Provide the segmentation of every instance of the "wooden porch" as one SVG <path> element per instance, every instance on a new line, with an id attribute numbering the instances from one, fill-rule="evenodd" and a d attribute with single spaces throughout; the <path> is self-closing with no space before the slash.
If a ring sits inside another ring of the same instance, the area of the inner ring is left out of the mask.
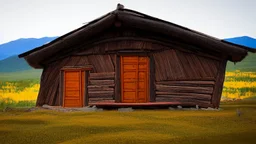
<path id="1" fill-rule="evenodd" d="M 144 107 L 142 108 L 149 107 L 178 107 L 176 106 L 181 105 L 183 107 L 195 107 L 196 105 L 195 103 L 187 102 L 188 103 L 181 102 L 183 103 L 179 102 L 154 102 L 138 103 L 123 103 L 107 102 L 99 102 L 97 103 L 89 103 L 89 106 L 103 107 L 105 108 L 109 107 L 109 108 L 113 107 L 111 108 L 118 107 Z"/>

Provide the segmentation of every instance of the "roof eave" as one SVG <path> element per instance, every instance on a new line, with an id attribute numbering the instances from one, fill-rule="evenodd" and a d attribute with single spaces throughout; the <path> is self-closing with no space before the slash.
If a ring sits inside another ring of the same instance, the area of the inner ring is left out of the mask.
<path id="1" fill-rule="evenodd" d="M 179 39 L 189 44 L 204 48 L 206 46 L 209 50 L 221 52 L 229 56 L 234 56 L 236 61 L 240 61 L 246 56 L 248 51 L 256 53 L 256 50 L 245 47 L 240 47 L 240 46 L 225 42 L 216 38 L 200 33 L 178 25 L 155 18 L 132 10 L 124 9 L 117 9 L 97 19 L 92 21 L 87 24 L 60 37 L 47 44 L 24 53 L 18 55 L 20 58 L 25 57 L 29 64 L 35 68 L 39 68 L 43 66 L 38 63 L 51 56 L 61 50 L 69 46 L 73 42 L 81 38 L 85 39 L 89 37 L 97 34 L 109 27 L 117 20 L 123 23 L 122 25 L 134 28 L 137 28 L 158 33 L 161 33 L 167 36 Z M 51 53 L 48 53 L 47 50 L 51 50 Z M 230 60 L 233 61 L 233 59 Z"/>

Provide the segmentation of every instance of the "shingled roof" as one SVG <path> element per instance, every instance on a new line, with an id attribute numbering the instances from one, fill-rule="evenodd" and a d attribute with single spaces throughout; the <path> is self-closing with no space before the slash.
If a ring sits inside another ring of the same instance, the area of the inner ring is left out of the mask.
<path id="1" fill-rule="evenodd" d="M 117 22 L 121 22 L 123 26 L 149 31 L 162 34 L 172 38 L 178 39 L 186 43 L 214 51 L 226 54 L 230 57 L 236 57 L 236 59 L 229 59 L 230 61 L 237 62 L 242 60 L 246 56 L 248 51 L 252 52 L 256 52 L 256 50 L 248 47 L 238 45 L 219 39 L 210 36 L 187 28 L 179 25 L 156 18 L 130 9 L 125 9 L 122 5 L 118 4 L 117 9 L 108 13 L 101 17 L 92 21 L 87 24 L 64 35 L 56 39 L 49 43 L 26 52 L 19 55 L 20 58 L 24 57 L 30 65 L 36 68 L 42 68 L 42 65 L 40 65 L 40 62 L 48 58 L 62 50 L 69 48 L 71 43 L 82 38 L 85 40 L 100 33 L 106 29 L 109 28 Z"/>

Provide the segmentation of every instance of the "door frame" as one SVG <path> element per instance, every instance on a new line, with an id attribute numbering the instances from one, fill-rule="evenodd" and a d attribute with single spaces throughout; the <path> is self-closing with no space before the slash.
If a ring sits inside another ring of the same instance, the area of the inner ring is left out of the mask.
<path id="1" fill-rule="evenodd" d="M 60 70 L 60 74 L 59 89 L 59 105 L 63 107 L 65 106 L 64 103 L 64 93 L 65 87 L 64 83 L 65 81 L 64 76 L 65 76 L 64 72 L 67 71 L 80 71 L 80 73 L 84 72 L 84 76 L 81 75 L 80 77 L 80 81 L 82 85 L 82 78 L 84 78 L 84 92 L 82 96 L 81 95 L 82 101 L 82 107 L 87 106 L 88 106 L 89 102 L 88 91 L 88 87 L 87 89 L 88 83 L 89 73 L 92 68 L 84 67 L 64 67 Z"/>
<path id="2" fill-rule="evenodd" d="M 121 61 L 120 57 L 123 56 L 144 56 L 149 58 L 149 64 L 148 83 L 148 91 L 147 102 L 154 102 L 156 101 L 155 90 L 155 66 L 153 54 L 149 52 L 142 52 L 140 51 L 136 52 L 132 51 L 134 52 L 118 52 L 116 55 L 116 59 L 115 76 L 115 102 L 118 103 L 122 103 L 121 86 Z"/>

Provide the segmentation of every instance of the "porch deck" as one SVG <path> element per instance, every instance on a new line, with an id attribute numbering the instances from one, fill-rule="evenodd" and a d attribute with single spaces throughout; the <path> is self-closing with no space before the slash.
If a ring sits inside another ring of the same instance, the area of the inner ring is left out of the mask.
<path id="1" fill-rule="evenodd" d="M 139 103 L 123 103 L 107 102 L 101 102 L 97 103 L 89 103 L 89 106 L 104 107 L 172 107 L 180 105 L 187 107 L 195 107 L 195 104 L 193 103 L 189 103 L 173 102 L 155 102 Z"/>

